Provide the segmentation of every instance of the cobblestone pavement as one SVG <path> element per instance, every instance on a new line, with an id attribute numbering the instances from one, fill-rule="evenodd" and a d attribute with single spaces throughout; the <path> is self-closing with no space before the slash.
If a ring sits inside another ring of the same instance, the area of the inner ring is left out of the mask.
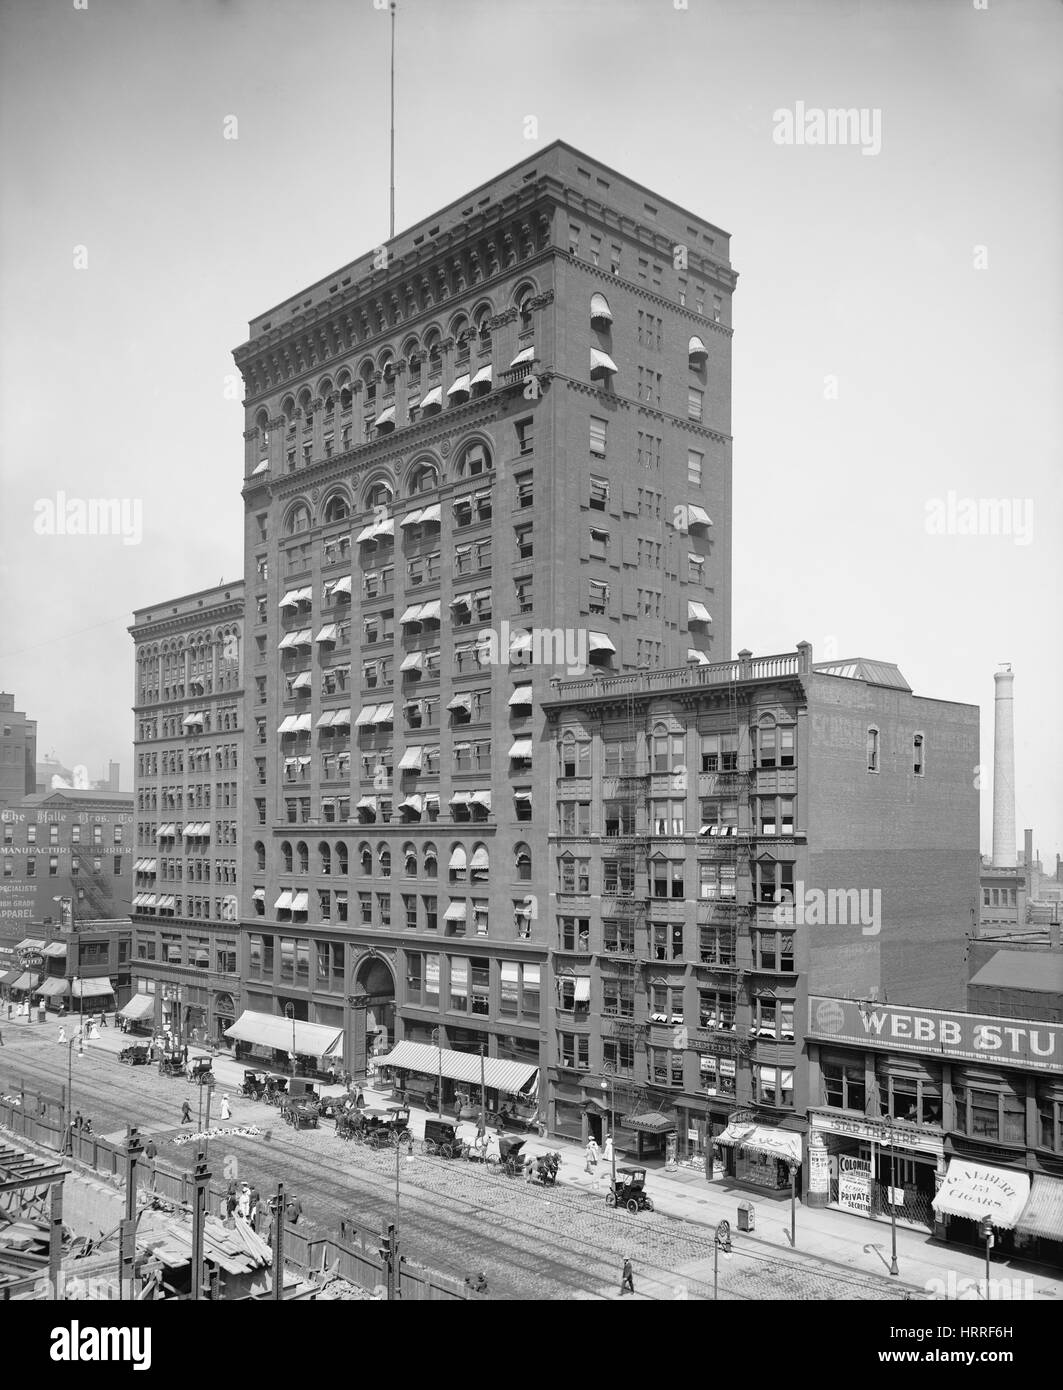
<path id="1" fill-rule="evenodd" d="M 713 1247 L 711 1230 L 655 1213 L 630 1214 L 606 1207 L 604 1180 L 598 1193 L 566 1187 L 544 1188 L 477 1163 L 423 1156 L 416 1145 L 414 1155 L 399 1158 L 399 1224 L 401 1249 L 407 1257 L 459 1278 L 483 1269 L 492 1297 L 543 1299 L 618 1297 L 622 1259 L 632 1258 L 638 1299 L 712 1298 Z M 281 1180 L 302 1199 L 306 1224 L 313 1232 L 335 1233 L 343 1216 L 371 1240 L 395 1215 L 395 1150 L 375 1150 L 339 1139 L 327 1119 L 318 1130 L 292 1131 L 273 1109 L 231 1095 L 233 1124 L 256 1124 L 265 1131 L 261 1137 L 214 1139 L 209 1144 L 209 1165 L 217 1182 L 237 1175 L 255 1180 L 264 1192 Z M 188 1099 L 195 1117 L 201 1096 L 182 1079 L 161 1078 L 154 1067 L 124 1068 L 112 1053 L 97 1048 L 72 1061 L 73 1104 L 92 1119 L 97 1135 L 122 1129 L 128 1121 L 158 1134 L 161 1161 L 175 1168 L 191 1168 L 199 1145 L 165 1143 L 177 1133 L 182 1101 Z M 720 1299 L 896 1299 L 903 1295 L 897 1282 L 858 1274 L 788 1250 L 768 1251 L 734 1233 L 734 1253 L 719 1263 Z M 67 1048 L 56 1046 L 54 1025 L 5 1028 L 0 1063 L 0 1090 L 38 1089 L 57 1098 L 66 1082 Z M 531 1140 L 535 1153 L 548 1147 L 548 1141 Z"/>

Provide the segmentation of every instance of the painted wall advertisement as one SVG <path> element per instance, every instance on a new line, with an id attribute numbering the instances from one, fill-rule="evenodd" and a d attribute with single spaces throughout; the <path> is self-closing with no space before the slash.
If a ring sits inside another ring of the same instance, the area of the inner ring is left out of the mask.
<path id="1" fill-rule="evenodd" d="M 809 996 L 809 1035 L 813 1038 L 970 1060 L 1058 1073 L 1063 1069 L 1063 1025 L 890 1005 L 879 1003 Z"/>

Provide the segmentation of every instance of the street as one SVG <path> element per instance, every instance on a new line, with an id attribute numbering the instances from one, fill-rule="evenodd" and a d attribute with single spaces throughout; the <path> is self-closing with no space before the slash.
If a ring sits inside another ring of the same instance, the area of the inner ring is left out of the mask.
<path id="1" fill-rule="evenodd" d="M 465 1160 L 421 1156 L 418 1143 L 413 1156 L 400 1158 L 399 1235 L 403 1256 L 459 1278 L 485 1271 L 491 1298 L 546 1300 L 619 1296 L 620 1269 L 625 1256 L 634 1263 L 636 1298 L 712 1298 L 713 1230 L 648 1211 L 635 1216 L 606 1207 L 604 1177 L 598 1193 L 564 1186 L 545 1188 Z M 256 1124 L 262 1136 L 218 1138 L 209 1144 L 209 1165 L 216 1184 L 232 1177 L 256 1182 L 265 1196 L 280 1180 L 303 1201 L 303 1226 L 320 1233 L 337 1233 L 341 1217 L 371 1240 L 395 1217 L 395 1153 L 339 1140 L 329 1119 L 320 1128 L 296 1131 L 281 1121 L 278 1111 L 229 1092 L 233 1124 Z M 121 1066 L 106 1040 L 73 1058 L 73 1105 L 92 1120 L 96 1135 L 111 1134 L 131 1122 L 156 1135 L 163 1165 L 190 1170 L 200 1143 L 172 1144 L 185 1099 L 196 1117 L 201 1096 L 184 1078 L 161 1078 L 154 1066 Z M 719 1294 L 725 1299 L 883 1299 L 903 1296 L 895 1281 L 850 1272 L 785 1249 L 768 1248 L 734 1233 L 734 1253 L 719 1262 Z M 0 1063 L 0 1091 L 17 1093 L 20 1084 L 58 1098 L 67 1080 L 67 1048 L 56 1045 L 57 1025 L 19 1022 L 5 1023 Z M 533 1154 L 550 1148 L 549 1141 L 532 1137 L 527 1146 Z M 214 1093 L 213 1125 L 224 1089 L 218 1085 Z"/>

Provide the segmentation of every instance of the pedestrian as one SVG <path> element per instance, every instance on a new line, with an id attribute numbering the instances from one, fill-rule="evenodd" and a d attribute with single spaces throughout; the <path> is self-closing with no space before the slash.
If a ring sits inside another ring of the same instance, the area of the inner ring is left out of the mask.
<path id="1" fill-rule="evenodd" d="M 525 1182 L 530 1184 L 533 1180 L 535 1167 L 534 1160 L 529 1156 L 525 1156 L 523 1166 Z"/>
<path id="2" fill-rule="evenodd" d="M 0 1030 L 0 1046 L 4 1045 L 3 1041 L 3 1037 L 2 1030 Z"/>
<path id="3" fill-rule="evenodd" d="M 250 1213 L 250 1186 L 245 1182 L 241 1184 L 236 1205 L 236 1212 L 244 1221 L 248 1221 Z"/>
<path id="4" fill-rule="evenodd" d="M 189 1102 L 187 1099 L 182 1102 L 182 1110 L 180 1124 L 192 1124 L 192 1116 Z"/>
<path id="5" fill-rule="evenodd" d="M 66 1045 L 66 1034 L 65 1025 L 60 1025 L 57 1041 L 57 1045 Z"/>
<path id="6" fill-rule="evenodd" d="M 613 1137 L 611 1133 L 606 1136 L 602 1156 L 602 1160 L 604 1164 L 611 1166 L 613 1161 Z"/>
<path id="7" fill-rule="evenodd" d="M 12 1016 L 13 1006 L 10 1000 L 7 1005 L 7 1016 L 10 1021 Z"/>
<path id="8" fill-rule="evenodd" d="M 221 1101 L 220 1116 L 222 1120 L 229 1120 L 231 1116 L 231 1109 L 228 1095 L 224 1094 Z"/>
<path id="9" fill-rule="evenodd" d="M 261 1200 L 260 1193 L 256 1184 L 251 1190 L 249 1200 L 249 1220 L 253 1230 L 258 1230 L 258 1213 Z"/>
<path id="10" fill-rule="evenodd" d="M 363 1092 L 360 1086 L 359 1086 L 356 1093 L 355 1104 L 356 1108 L 361 1111 L 365 1108 L 365 1101 Z"/>
<path id="11" fill-rule="evenodd" d="M 107 1020 L 106 1011 L 102 1011 L 100 1017 L 100 1024 L 101 1028 L 106 1028 L 109 1026 Z"/>
<path id="12" fill-rule="evenodd" d="M 297 1196 L 291 1196 L 288 1199 L 285 1209 L 285 1215 L 288 1222 L 293 1226 L 297 1224 L 302 1214 L 302 1208 L 300 1200 Z"/>
<path id="13" fill-rule="evenodd" d="M 151 1192 L 156 1190 L 157 1174 L 156 1163 L 158 1150 L 153 1138 L 149 1137 L 148 1142 L 144 1150 L 144 1157 L 150 1166 L 151 1179 L 150 1186 Z"/>
<path id="14" fill-rule="evenodd" d="M 620 1291 L 622 1297 L 628 1290 L 634 1295 L 633 1272 L 632 1263 L 630 1258 L 624 1258 Z"/>
<path id="15" fill-rule="evenodd" d="M 585 1167 L 585 1171 L 593 1177 L 596 1175 L 598 1163 L 600 1158 L 600 1152 L 598 1144 L 592 1135 L 589 1139 L 586 1148 L 585 1154 L 586 1160 Z"/>

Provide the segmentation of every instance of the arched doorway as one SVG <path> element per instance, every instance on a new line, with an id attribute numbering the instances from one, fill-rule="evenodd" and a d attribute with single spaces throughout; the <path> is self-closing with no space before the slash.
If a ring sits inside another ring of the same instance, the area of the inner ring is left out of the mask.
<path id="1" fill-rule="evenodd" d="M 234 1025 L 236 1015 L 235 1004 L 232 994 L 224 992 L 220 992 L 215 995 L 214 1002 L 214 1037 L 218 1046 L 230 1050 L 232 1049 L 232 1040 L 226 1037 L 225 1030 Z"/>
<path id="2" fill-rule="evenodd" d="M 353 1058 L 349 1064 L 356 1075 L 366 1076 L 368 1059 L 374 1054 L 389 1050 L 395 1039 L 395 977 L 389 961 L 380 955 L 372 954 L 365 957 L 354 970 L 353 989 L 350 1001 L 352 1008 Z"/>

